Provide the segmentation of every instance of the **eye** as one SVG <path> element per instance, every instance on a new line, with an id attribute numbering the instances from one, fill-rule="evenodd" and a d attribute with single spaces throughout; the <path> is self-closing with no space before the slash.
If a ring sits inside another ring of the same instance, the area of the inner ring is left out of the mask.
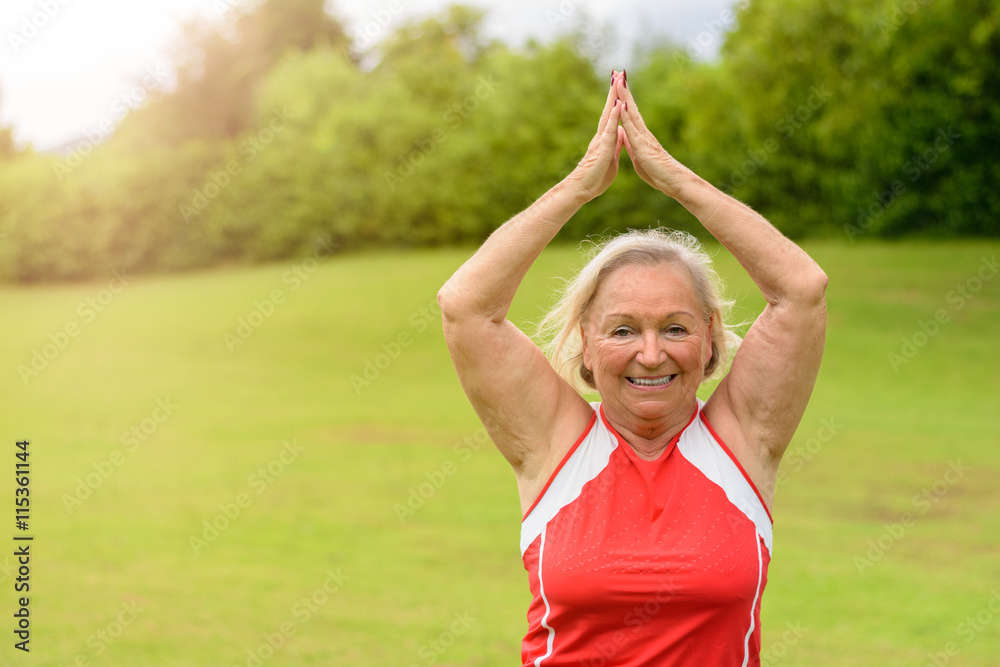
<path id="1" fill-rule="evenodd" d="M 687 333 L 686 329 L 680 325 L 674 324 L 668 326 L 665 330 L 667 334 L 674 335 L 682 335 Z"/>
<path id="2" fill-rule="evenodd" d="M 624 337 L 630 334 L 632 332 L 626 327 L 619 327 L 614 329 L 612 333 L 612 337 Z"/>

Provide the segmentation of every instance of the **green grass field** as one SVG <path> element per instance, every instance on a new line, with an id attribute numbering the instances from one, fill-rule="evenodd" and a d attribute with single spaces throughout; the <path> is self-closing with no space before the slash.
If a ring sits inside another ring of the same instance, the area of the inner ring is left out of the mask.
<path id="1" fill-rule="evenodd" d="M 456 380 L 434 310 L 436 290 L 472 249 L 353 255 L 306 263 L 135 278 L 115 295 L 105 280 L 76 286 L 0 287 L 3 466 L 2 503 L 8 507 L 7 540 L 13 538 L 15 439 L 31 439 L 31 653 L 14 650 L 15 558 L 0 556 L 1 665 L 242 666 L 246 665 L 483 666 L 517 665 L 529 594 L 518 550 L 519 512 L 513 474 L 485 437 Z M 805 245 L 830 275 L 828 347 L 815 394 L 785 460 L 776 499 L 774 553 L 762 609 L 765 665 L 997 665 L 1000 654 L 1000 433 L 997 423 L 1000 280 L 987 260 L 1000 253 L 1000 243 Z M 562 277 L 579 261 L 576 248 L 553 248 L 532 269 L 511 312 L 516 322 L 535 321 Z M 758 313 L 764 302 L 730 256 L 716 259 L 746 320 Z"/>

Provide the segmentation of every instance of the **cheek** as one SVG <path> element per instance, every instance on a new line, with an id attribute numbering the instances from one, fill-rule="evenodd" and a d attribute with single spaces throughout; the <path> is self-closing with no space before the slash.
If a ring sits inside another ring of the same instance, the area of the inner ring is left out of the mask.
<path id="1" fill-rule="evenodd" d="M 688 341 L 678 344 L 670 351 L 670 355 L 683 370 L 689 371 L 703 369 L 707 360 L 704 356 L 704 347 L 700 341 Z M 710 356 L 710 348 L 708 354 Z"/>
<path id="2" fill-rule="evenodd" d="M 629 360 L 633 355 L 628 345 L 620 343 L 616 344 L 611 341 L 602 341 L 595 346 L 593 358 L 597 361 L 597 366 L 607 372 L 616 373 L 627 364 Z"/>

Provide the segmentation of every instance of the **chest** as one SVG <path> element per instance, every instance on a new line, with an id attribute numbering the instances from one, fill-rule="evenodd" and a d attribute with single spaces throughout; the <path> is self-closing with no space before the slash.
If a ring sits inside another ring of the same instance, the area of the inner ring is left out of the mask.
<path id="1" fill-rule="evenodd" d="M 766 564 L 753 523 L 726 497 L 726 493 L 680 456 L 657 462 L 636 461 L 616 450 L 603 473 L 588 483 L 574 502 L 563 508 L 546 526 L 543 566 L 547 590 L 557 599 L 577 607 L 620 605 L 625 610 L 649 600 L 652 594 L 682 607 L 746 602 L 754 598 Z"/>

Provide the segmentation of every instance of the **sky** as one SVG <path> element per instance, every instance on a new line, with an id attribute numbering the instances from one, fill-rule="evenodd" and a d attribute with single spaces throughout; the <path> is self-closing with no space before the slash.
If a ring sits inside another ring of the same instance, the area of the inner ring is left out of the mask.
<path id="1" fill-rule="evenodd" d="M 181 22 L 192 18 L 208 22 L 257 0 L 2 0 L 0 11 L 0 125 L 13 125 L 15 140 L 22 146 L 30 142 L 38 150 L 51 149 L 86 136 L 94 137 L 109 134 L 130 108 L 138 108 L 151 88 L 169 84 L 171 68 L 170 50 L 177 38 Z M 463 3 L 487 9 L 486 33 L 518 47 L 530 38 L 546 41 L 585 14 L 600 24 L 611 24 L 617 39 L 606 60 L 617 69 L 627 67 L 634 42 L 665 36 L 685 47 L 695 57 L 713 57 L 725 30 L 732 26 L 732 12 L 737 0 L 510 0 L 506 1 L 468 0 Z M 372 34 L 374 42 L 411 17 L 431 16 L 454 2 L 447 0 L 334 0 L 327 6 L 345 21 L 351 35 Z"/>

